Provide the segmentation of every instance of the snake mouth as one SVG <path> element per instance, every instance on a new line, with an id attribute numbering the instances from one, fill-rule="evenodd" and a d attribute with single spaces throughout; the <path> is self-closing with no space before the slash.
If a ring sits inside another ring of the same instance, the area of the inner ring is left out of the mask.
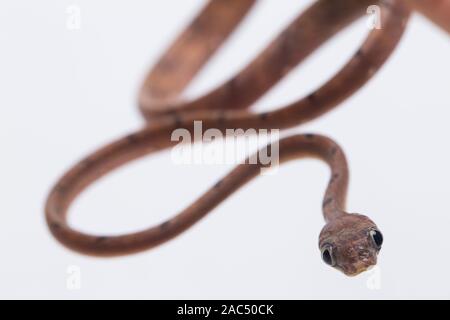
<path id="1" fill-rule="evenodd" d="M 372 266 L 369 267 L 360 269 L 352 273 L 349 273 L 344 271 L 344 274 L 349 277 L 355 277 L 363 273 L 371 268 Z"/>
<path id="2" fill-rule="evenodd" d="M 354 277 L 360 275 L 360 274 L 373 268 L 376 264 L 376 257 L 371 261 L 360 261 L 354 264 L 344 267 L 336 267 L 347 276 L 350 277 Z"/>

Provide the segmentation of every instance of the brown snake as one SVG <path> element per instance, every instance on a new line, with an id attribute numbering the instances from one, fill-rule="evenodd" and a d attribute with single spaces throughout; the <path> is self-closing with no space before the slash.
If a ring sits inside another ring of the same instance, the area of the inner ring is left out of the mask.
<path id="1" fill-rule="evenodd" d="M 171 135 L 176 128 L 184 128 L 193 133 L 195 121 L 201 121 L 204 129 L 216 128 L 225 134 L 225 129 L 284 129 L 299 125 L 322 115 L 350 96 L 367 82 L 383 64 L 395 48 L 406 26 L 410 11 L 401 0 L 342 0 L 336 1 L 318 0 L 289 25 L 271 44 L 244 69 L 220 87 L 193 101 L 181 101 L 180 95 L 207 61 L 228 37 L 254 4 L 256 0 L 213 0 L 208 3 L 201 12 L 162 57 L 145 80 L 139 98 L 140 108 L 148 123 L 143 128 L 98 150 L 77 164 L 60 179 L 50 193 L 46 206 L 46 220 L 53 235 L 68 248 L 90 255 L 109 256 L 128 254 L 152 248 L 177 236 L 202 218 L 222 201 L 259 173 L 262 165 L 245 163 L 238 166 L 188 207 L 174 217 L 161 224 L 142 231 L 120 236 L 101 236 L 85 234 L 71 228 L 67 221 L 67 212 L 71 203 L 85 188 L 111 171 L 137 158 L 174 146 Z M 382 235 L 374 223 L 365 216 L 344 211 L 348 180 L 348 169 L 344 153 L 338 145 L 326 137 L 306 133 L 282 139 L 279 143 L 280 163 L 299 158 L 313 156 L 323 160 L 331 167 L 331 176 L 323 202 L 323 212 L 326 224 L 320 235 L 319 244 L 324 262 L 350 275 L 355 275 L 375 264 L 382 242 Z M 274 111 L 256 114 L 246 110 L 297 65 L 330 38 L 358 18 L 365 15 L 367 7 L 375 3 L 382 8 L 382 30 L 373 29 L 365 41 L 345 66 L 325 84 L 304 98 Z"/>

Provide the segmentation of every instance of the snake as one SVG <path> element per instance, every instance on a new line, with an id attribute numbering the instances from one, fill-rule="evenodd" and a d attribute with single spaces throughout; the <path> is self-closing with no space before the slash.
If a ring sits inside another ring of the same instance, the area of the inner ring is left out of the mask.
<path id="1" fill-rule="evenodd" d="M 92 184 L 114 170 L 137 159 L 174 147 L 178 143 L 171 139 L 172 132 L 181 128 L 193 134 L 195 122 L 201 121 L 204 130 L 215 129 L 226 135 L 228 129 L 288 129 L 310 121 L 333 109 L 367 83 L 383 65 L 395 49 L 405 30 L 411 11 L 402 0 L 316 0 L 296 18 L 245 67 L 235 75 L 211 91 L 192 100 L 183 98 L 183 93 L 198 73 L 241 23 L 257 1 L 253 0 L 210 0 L 164 53 L 145 78 L 138 97 L 139 109 L 145 121 L 141 128 L 95 151 L 78 162 L 57 181 L 49 193 L 45 207 L 45 218 L 51 234 L 65 247 L 86 255 L 104 257 L 132 254 L 153 248 L 178 236 L 203 218 L 224 200 L 259 174 L 264 165 L 247 161 L 238 165 L 186 208 L 168 220 L 143 230 L 121 235 L 101 235 L 84 233 L 72 227 L 68 221 L 68 211 L 77 196 Z M 357 275 L 375 265 L 383 242 L 383 235 L 375 223 L 367 216 L 346 211 L 346 200 L 349 178 L 347 160 L 341 147 L 329 138 L 315 133 L 305 133 L 282 138 L 278 142 L 280 164 L 293 160 L 312 157 L 324 161 L 330 167 L 330 179 L 323 199 L 322 208 L 325 224 L 319 236 L 320 255 L 325 263 L 349 276 Z M 366 15 L 367 8 L 375 3 L 381 8 L 381 29 L 372 29 L 363 43 L 340 70 L 320 87 L 294 102 L 270 111 L 256 113 L 248 109 L 278 82 L 328 40 L 358 19 Z M 200 138 L 192 143 L 201 143 Z"/>

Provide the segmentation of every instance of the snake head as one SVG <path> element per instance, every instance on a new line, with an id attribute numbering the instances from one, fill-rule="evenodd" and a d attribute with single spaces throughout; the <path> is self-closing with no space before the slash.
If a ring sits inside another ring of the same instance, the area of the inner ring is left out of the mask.
<path id="1" fill-rule="evenodd" d="M 347 214 L 331 221 L 324 226 L 319 238 L 319 245 L 324 262 L 333 267 L 341 271 L 348 276 L 355 276 L 376 264 L 377 260 L 377 256 L 381 248 L 383 240 L 383 236 L 375 224 L 368 217 L 357 214 Z"/>

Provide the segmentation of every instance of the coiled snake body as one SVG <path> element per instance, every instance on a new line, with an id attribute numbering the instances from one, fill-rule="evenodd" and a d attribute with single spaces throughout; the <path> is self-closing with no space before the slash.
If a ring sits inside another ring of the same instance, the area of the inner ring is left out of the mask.
<path id="1" fill-rule="evenodd" d="M 245 110 L 297 65 L 327 40 L 366 12 L 367 7 L 375 2 L 365 0 L 317 1 L 294 21 L 258 56 L 244 69 L 217 89 L 193 101 L 181 101 L 179 96 L 197 73 L 239 23 L 254 4 L 255 0 L 215 0 L 209 2 L 198 16 L 167 51 L 149 74 L 143 85 L 139 99 L 140 108 L 148 123 L 143 128 L 98 150 L 77 164 L 60 179 L 50 193 L 46 206 L 46 220 L 53 235 L 63 244 L 72 249 L 89 255 L 110 256 L 133 253 L 154 247 L 180 234 L 202 218 L 229 195 L 258 174 L 261 164 L 241 164 L 183 211 L 160 225 L 135 233 L 118 236 L 100 236 L 85 234 L 71 228 L 67 221 L 67 211 L 73 200 L 89 185 L 112 170 L 137 158 L 174 146 L 171 135 L 176 128 L 183 128 L 193 133 L 195 121 L 202 121 L 204 130 L 215 128 L 226 134 L 226 129 L 285 129 L 307 122 L 332 109 L 364 85 L 383 64 L 395 48 L 403 33 L 410 11 L 400 0 L 376 1 L 382 9 L 382 30 L 374 29 L 351 59 L 338 73 L 322 86 L 304 98 L 277 110 L 258 114 Z M 280 163 L 303 157 L 317 157 L 329 163 L 331 176 L 324 198 L 323 209 L 326 224 L 320 235 L 319 244 L 324 261 L 348 275 L 355 275 L 375 264 L 383 239 L 376 225 L 367 216 L 346 213 L 345 206 L 348 178 L 348 169 L 344 153 L 336 143 L 321 135 L 303 134 L 282 139 L 279 143 Z"/>

